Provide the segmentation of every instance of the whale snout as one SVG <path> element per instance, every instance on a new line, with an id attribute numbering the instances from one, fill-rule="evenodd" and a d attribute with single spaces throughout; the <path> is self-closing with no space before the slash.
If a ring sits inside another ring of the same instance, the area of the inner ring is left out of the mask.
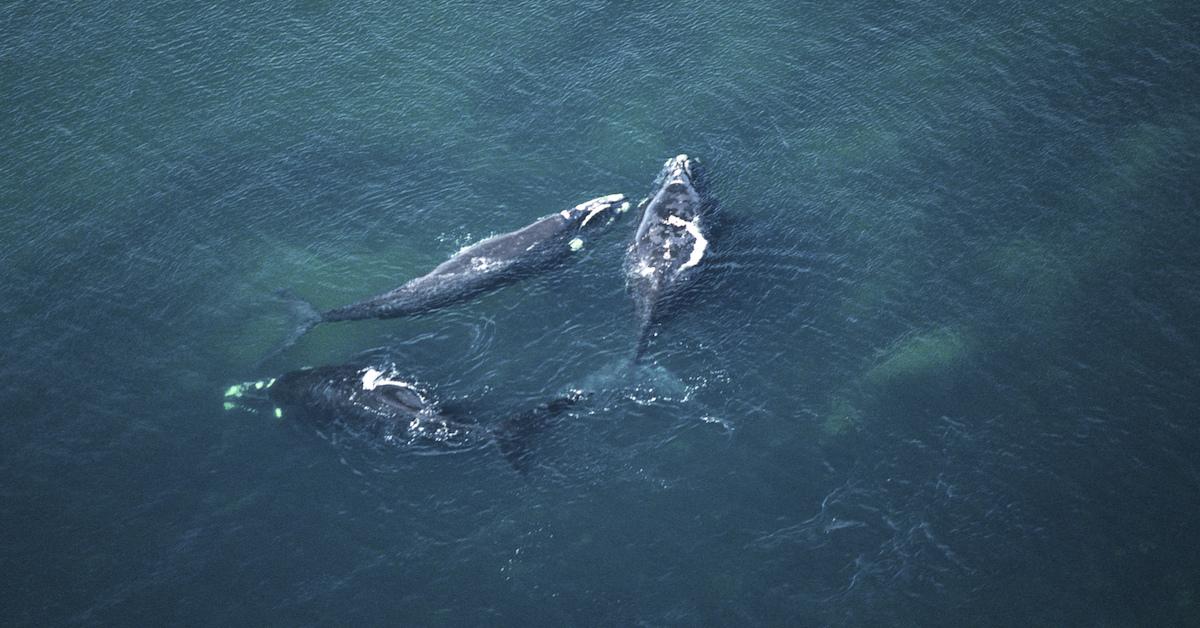
<path id="1" fill-rule="evenodd" d="M 685 154 L 680 154 L 665 161 L 659 176 L 658 187 L 674 193 L 680 193 L 695 190 L 699 183 L 700 173 L 699 162 Z"/>

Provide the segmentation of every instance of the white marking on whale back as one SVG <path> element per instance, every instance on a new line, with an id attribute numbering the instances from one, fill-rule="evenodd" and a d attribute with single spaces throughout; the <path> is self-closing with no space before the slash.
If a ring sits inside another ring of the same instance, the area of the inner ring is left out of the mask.
<path id="1" fill-rule="evenodd" d="M 689 260 L 678 269 L 683 270 L 697 265 L 701 260 L 708 245 L 708 241 L 699 230 L 697 223 L 699 218 L 693 221 L 686 221 L 675 215 L 671 215 L 666 218 L 666 223 L 674 226 L 683 227 L 695 240 Z"/>
<path id="2" fill-rule="evenodd" d="M 401 381 L 388 379 L 384 378 L 382 372 L 373 368 L 369 368 L 364 371 L 362 378 L 362 389 L 370 391 L 382 386 L 395 386 L 410 389 L 414 389 L 411 384 Z"/>
<path id="3" fill-rule="evenodd" d="M 491 270 L 500 267 L 505 262 L 484 257 L 476 257 L 471 259 L 470 264 L 472 270 L 481 272 Z"/>

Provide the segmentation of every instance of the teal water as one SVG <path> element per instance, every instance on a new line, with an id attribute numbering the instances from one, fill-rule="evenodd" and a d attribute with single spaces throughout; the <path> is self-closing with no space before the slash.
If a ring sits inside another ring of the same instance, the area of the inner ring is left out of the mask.
<path id="1" fill-rule="evenodd" d="M 0 403 L 2 624 L 9 625 L 445 624 L 460 625 L 1193 625 L 1200 620 L 1200 345 L 1197 235 L 1200 231 L 1200 7 L 1184 0 L 977 4 L 854 0 L 850 3 L 543 1 L 520 5 L 309 1 L 290 3 L 7 3 L 0 7 L 0 272 Z M 393 287 L 433 267 L 463 245 L 605 193 L 644 194 L 663 160 L 682 151 L 704 159 L 721 212 L 709 268 L 652 346 L 642 381 L 620 374 L 636 333 L 619 261 L 635 223 L 629 218 L 561 271 L 423 318 L 322 325 L 277 359 L 255 366 L 295 325 L 279 287 L 331 308 Z M 536 469 L 521 476 L 494 450 L 425 456 L 221 408 L 228 384 L 388 351 L 441 398 L 495 409 L 490 422 L 571 388 L 590 388 L 598 400 L 554 425 L 537 441 Z"/>

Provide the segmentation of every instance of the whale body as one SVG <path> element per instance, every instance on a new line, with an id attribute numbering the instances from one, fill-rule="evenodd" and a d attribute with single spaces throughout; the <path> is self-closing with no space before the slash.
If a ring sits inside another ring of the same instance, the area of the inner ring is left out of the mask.
<path id="1" fill-rule="evenodd" d="M 545 216 L 522 229 L 490 237 L 462 249 L 427 274 L 417 277 L 390 291 L 347 305 L 320 312 L 309 303 L 285 290 L 280 293 L 298 309 L 302 321 L 283 342 L 258 363 L 263 363 L 291 346 L 316 325 L 326 322 L 393 318 L 420 314 L 466 301 L 483 293 L 554 268 L 583 246 L 583 235 L 601 232 L 630 207 L 623 194 L 612 194 L 593 199 L 566 210 Z"/>
<path id="2" fill-rule="evenodd" d="M 552 420 L 586 397 L 581 391 L 574 391 L 525 411 L 512 413 L 491 425 L 475 421 L 468 415 L 443 408 L 426 387 L 403 375 L 394 364 L 360 366 L 349 364 L 300 369 L 266 380 L 233 385 L 225 391 L 225 410 L 238 408 L 353 436 L 367 443 L 417 450 L 462 450 L 494 444 L 515 469 L 524 473 L 530 466 L 529 444 Z"/>
<path id="3" fill-rule="evenodd" d="M 321 313 L 318 323 L 373 318 L 390 318 L 418 314 L 464 301 L 489 290 L 554 267 L 561 263 L 582 245 L 581 234 L 586 230 L 598 230 L 612 223 L 616 214 L 623 213 L 629 206 L 623 194 L 615 194 L 597 198 L 560 212 L 546 216 L 519 230 L 491 237 L 463 249 L 425 275 L 413 279 L 391 291 Z"/>
<path id="4" fill-rule="evenodd" d="M 711 203 L 705 192 L 699 163 L 682 154 L 666 161 L 647 198 L 642 201 L 643 214 L 634 238 L 627 251 L 624 266 L 628 287 L 634 301 L 639 330 L 634 362 L 640 359 L 652 335 L 654 326 L 661 321 L 667 303 L 687 286 L 704 265 L 709 246 L 708 210 Z"/>

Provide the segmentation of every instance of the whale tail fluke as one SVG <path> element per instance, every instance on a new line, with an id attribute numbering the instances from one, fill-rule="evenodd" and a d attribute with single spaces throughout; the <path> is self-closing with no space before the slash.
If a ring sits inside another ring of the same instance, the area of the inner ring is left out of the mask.
<path id="1" fill-rule="evenodd" d="M 312 304 L 288 290 L 280 290 L 275 293 L 278 298 L 287 302 L 292 309 L 294 317 L 300 321 L 284 340 L 258 362 L 256 366 L 260 366 L 283 352 L 292 346 L 309 331 L 323 320 L 320 313 Z"/>

